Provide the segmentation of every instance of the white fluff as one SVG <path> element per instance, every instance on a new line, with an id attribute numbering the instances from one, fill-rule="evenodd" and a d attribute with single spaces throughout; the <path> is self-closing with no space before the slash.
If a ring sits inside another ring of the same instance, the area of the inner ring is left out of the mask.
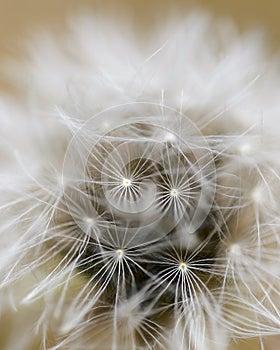
<path id="1" fill-rule="evenodd" d="M 163 349 L 226 350 L 234 340 L 254 338 L 262 345 L 266 336 L 279 335 L 280 323 L 279 217 L 280 103 L 280 78 L 276 62 L 269 58 L 258 34 L 237 35 L 233 26 L 225 21 L 220 22 L 200 13 L 196 13 L 183 20 L 173 20 L 145 38 L 133 34 L 133 29 L 109 21 L 82 16 L 71 22 L 69 32 L 58 37 L 47 34 L 31 39 L 28 46 L 29 64 L 9 63 L 9 74 L 21 89 L 23 98 L 19 100 L 2 95 L 0 107 L 0 184 L 1 188 L 0 211 L 1 226 L 0 263 L 1 312 L 6 325 L 1 321 L 1 349 L 75 349 L 110 350 Z"/>

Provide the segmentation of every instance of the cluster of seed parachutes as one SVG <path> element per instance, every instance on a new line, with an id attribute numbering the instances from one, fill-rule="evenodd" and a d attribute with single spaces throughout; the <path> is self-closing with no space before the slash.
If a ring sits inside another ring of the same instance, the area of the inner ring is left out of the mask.
<path id="1" fill-rule="evenodd" d="M 219 303 L 222 295 L 225 304 L 233 296 L 235 287 L 241 296 L 243 289 L 236 285 L 236 271 L 247 271 L 243 259 L 236 270 L 237 257 L 241 258 L 240 249 L 230 231 L 231 225 L 240 221 L 239 209 L 246 206 L 240 199 L 244 194 L 241 175 L 232 164 L 232 154 L 221 141 L 205 137 L 190 119 L 177 111 L 161 106 L 140 103 L 111 108 L 101 113 L 75 129 L 65 157 L 63 176 L 64 193 L 55 214 L 55 229 L 63 235 L 63 247 L 58 248 L 78 270 L 87 277 L 87 295 L 78 312 L 81 317 L 86 317 L 90 314 L 97 328 L 102 324 L 113 328 L 112 348 L 118 349 L 117 345 L 129 348 L 137 341 L 151 349 L 156 344 L 165 344 L 163 328 L 173 322 L 173 329 L 183 334 L 182 346 L 199 347 L 197 334 L 201 334 L 210 315 L 215 315 L 211 322 L 216 325 Z M 238 234 L 250 242 L 256 242 L 255 226 L 249 226 L 250 219 L 248 215 L 248 227 L 252 229 L 252 233 Z M 232 317 L 239 328 L 239 322 L 252 322 L 245 317 L 237 322 L 235 312 Z M 259 315 L 257 320 L 250 323 L 250 330 L 259 327 Z M 222 318 L 227 327 L 232 327 L 232 321 Z M 249 307 L 239 301 L 240 307 L 249 311 Z M 247 285 L 248 277 L 245 286 L 245 295 L 251 286 Z M 80 304 L 78 296 L 74 304 Z M 120 325 L 124 325 L 122 333 Z"/>
<path id="2" fill-rule="evenodd" d="M 145 315 L 145 319 L 151 319 L 163 314 L 185 310 L 190 300 L 194 300 L 196 295 L 207 291 L 212 279 L 210 269 L 215 257 L 215 248 L 218 238 L 216 227 L 219 214 L 213 209 L 216 195 L 216 160 L 207 142 L 195 125 L 185 116 L 167 107 L 148 106 L 150 110 L 154 109 L 153 113 L 144 111 L 147 106 L 140 104 L 129 114 L 123 110 L 128 106 L 110 109 L 94 117 L 77 130 L 68 148 L 64 165 L 64 196 L 56 215 L 56 223 L 58 227 L 70 225 L 73 229 L 71 234 L 72 240 L 79 243 L 74 250 L 70 243 L 69 249 L 80 270 L 89 277 L 95 293 L 92 309 L 101 303 L 110 304 L 116 318 L 122 314 L 121 308 L 130 300 L 137 299 L 137 310 Z M 189 267 L 193 264 L 194 271 L 189 273 Z"/>

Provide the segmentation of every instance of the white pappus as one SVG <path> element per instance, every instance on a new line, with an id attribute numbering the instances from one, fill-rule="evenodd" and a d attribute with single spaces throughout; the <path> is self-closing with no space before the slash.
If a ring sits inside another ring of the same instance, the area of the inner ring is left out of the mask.
<path id="1" fill-rule="evenodd" d="M 280 123 L 280 77 L 276 60 L 269 57 L 258 34 L 239 35 L 230 22 L 216 20 L 203 13 L 194 13 L 183 19 L 173 19 L 145 39 L 123 24 L 89 16 L 77 16 L 70 24 L 68 32 L 57 36 L 47 34 L 31 38 L 28 45 L 28 63 L 10 62 L 5 68 L 22 93 L 18 99 L 2 94 L 0 108 L 0 184 L 1 188 L 0 209 L 0 311 L 1 319 L 0 343 L 3 350 L 63 349 L 114 350 L 159 349 L 224 350 L 240 348 L 240 341 L 251 339 L 263 350 L 269 337 L 279 335 L 280 323 L 280 172 Z"/>

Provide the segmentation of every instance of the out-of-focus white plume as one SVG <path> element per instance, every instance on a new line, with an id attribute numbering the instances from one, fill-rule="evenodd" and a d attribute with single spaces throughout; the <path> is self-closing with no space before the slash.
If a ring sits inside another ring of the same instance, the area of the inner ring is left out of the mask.
<path id="1" fill-rule="evenodd" d="M 6 72 L 21 91 L 20 100 L 2 95 L 0 107 L 0 221 L 0 281 L 1 349 L 64 349 L 115 350 L 160 349 L 227 350 L 238 339 L 255 338 L 262 348 L 267 336 L 280 334 L 280 268 L 279 168 L 280 152 L 280 77 L 276 61 L 269 57 L 259 35 L 253 33 L 240 36 L 230 22 L 214 20 L 205 14 L 195 13 L 184 19 L 172 19 L 144 37 L 133 32 L 133 28 L 94 17 L 78 16 L 70 23 L 68 33 L 57 36 L 51 34 L 37 35 L 28 42 L 28 63 L 10 62 L 5 65 Z"/>

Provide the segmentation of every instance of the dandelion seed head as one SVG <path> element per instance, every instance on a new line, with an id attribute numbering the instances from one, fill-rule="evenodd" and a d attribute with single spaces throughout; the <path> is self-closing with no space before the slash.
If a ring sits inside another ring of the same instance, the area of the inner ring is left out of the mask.
<path id="1" fill-rule="evenodd" d="M 179 197 L 180 193 L 177 189 L 173 188 L 170 190 L 170 196 L 175 198 Z"/>
<path id="2" fill-rule="evenodd" d="M 264 195 L 263 188 L 260 186 L 258 186 L 254 188 L 251 192 L 251 197 L 254 202 L 258 204 L 259 204 L 263 201 L 264 197 Z"/>
<path id="3" fill-rule="evenodd" d="M 122 259 L 122 258 L 124 254 L 124 250 L 122 249 L 117 249 L 116 252 L 118 259 Z"/>
<path id="4" fill-rule="evenodd" d="M 240 245 L 236 243 L 232 243 L 229 247 L 228 249 L 230 254 L 234 256 L 237 256 L 241 255 L 241 249 Z"/>
<path id="5" fill-rule="evenodd" d="M 123 178 L 122 182 L 122 186 L 126 188 L 132 186 L 132 180 L 131 180 L 127 178 Z"/>
<path id="6" fill-rule="evenodd" d="M 110 122 L 106 121 L 103 121 L 102 125 L 104 130 L 110 130 L 111 126 Z"/>
<path id="7" fill-rule="evenodd" d="M 165 142 L 169 142 L 172 143 L 176 141 L 177 139 L 176 135 L 172 134 L 174 133 L 168 132 L 164 135 L 164 140 Z"/>
<path id="8" fill-rule="evenodd" d="M 246 156 L 251 154 L 253 150 L 252 144 L 248 143 L 244 143 L 240 145 L 239 148 L 239 153 L 244 156 L 245 154 Z"/>
<path id="9" fill-rule="evenodd" d="M 187 270 L 187 264 L 183 262 L 180 262 L 179 267 L 179 268 L 182 272 L 186 272 Z"/>
<path id="10" fill-rule="evenodd" d="M 96 221 L 95 218 L 89 217 L 85 217 L 84 220 L 84 222 L 90 226 L 93 226 L 94 225 Z"/>

